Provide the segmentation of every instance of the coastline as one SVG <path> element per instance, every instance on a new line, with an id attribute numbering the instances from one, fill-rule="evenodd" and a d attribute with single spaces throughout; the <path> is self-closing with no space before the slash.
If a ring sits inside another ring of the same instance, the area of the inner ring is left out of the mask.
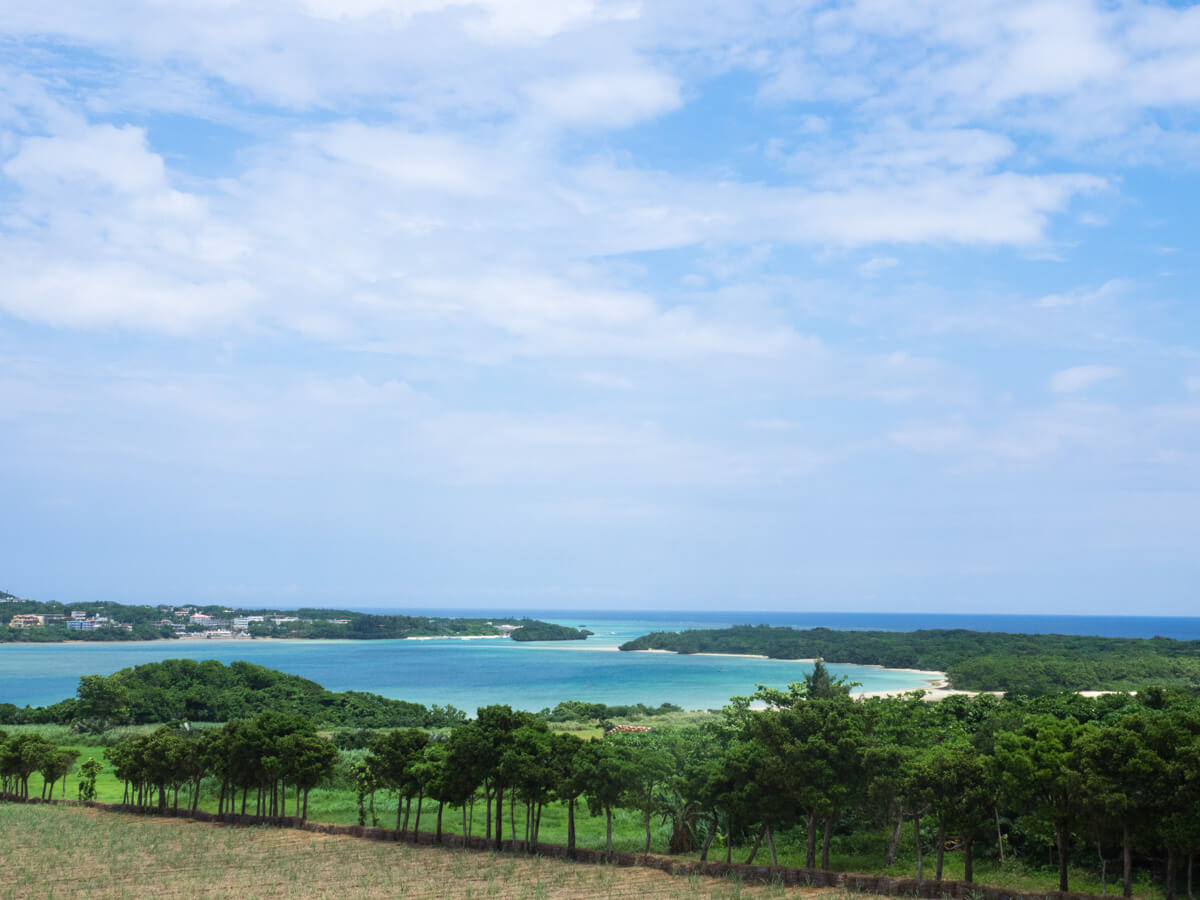
<path id="1" fill-rule="evenodd" d="M 862 699 L 900 696 L 918 690 L 924 691 L 923 700 L 934 701 L 957 695 L 966 695 L 973 696 L 984 692 L 955 689 L 950 687 L 947 673 L 931 670 L 923 670 L 911 668 L 891 668 L 875 664 L 851 664 L 863 668 L 869 668 L 890 672 L 899 672 L 925 676 L 926 686 L 908 688 L 861 691 L 852 691 L 851 696 Z M 701 652 L 685 654 L 663 649 L 646 649 L 623 652 L 669 654 L 683 656 L 699 656 L 762 659 L 773 659 L 763 654 L 743 654 L 712 652 Z M 815 662 L 815 658 L 778 659 L 781 662 L 806 663 L 811 664 Z M 990 692 L 1000 696 L 1003 692 Z"/>
<path id="2" fill-rule="evenodd" d="M 106 640 L 8 641 L 0 642 L 0 646 L 53 646 L 152 645 L 171 646 L 183 644 L 224 643 L 239 644 L 261 642 L 309 644 L 324 643 L 369 643 L 380 640 L 406 640 L 410 641 L 449 640 L 502 639 L 509 635 L 498 634 L 494 635 L 450 635 L 418 636 L 399 638 L 321 638 L 253 636 L 237 637 L 228 636 L 212 637 L 201 635 L 172 638 L 144 639 L 133 638 Z"/>

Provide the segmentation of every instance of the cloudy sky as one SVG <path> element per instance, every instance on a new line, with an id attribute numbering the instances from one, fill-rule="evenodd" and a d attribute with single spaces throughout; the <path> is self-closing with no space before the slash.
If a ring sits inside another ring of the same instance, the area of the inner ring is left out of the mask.
<path id="1" fill-rule="evenodd" d="M 557 0 L 59 0 L 0 4 L 0 587 L 31 598 L 291 604 L 1194 614 L 1200 580 L 1200 172 L 1200 9 L 1154 2 Z"/>

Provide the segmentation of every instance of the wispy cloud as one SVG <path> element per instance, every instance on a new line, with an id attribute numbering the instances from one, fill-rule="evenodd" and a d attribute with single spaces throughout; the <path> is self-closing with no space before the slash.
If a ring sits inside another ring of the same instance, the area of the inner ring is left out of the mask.
<path id="1" fill-rule="evenodd" d="M 1049 382 L 1049 389 L 1055 393 L 1076 393 L 1085 391 L 1099 383 L 1120 377 L 1124 374 L 1120 368 L 1100 365 L 1086 365 L 1068 368 L 1054 373 Z"/>

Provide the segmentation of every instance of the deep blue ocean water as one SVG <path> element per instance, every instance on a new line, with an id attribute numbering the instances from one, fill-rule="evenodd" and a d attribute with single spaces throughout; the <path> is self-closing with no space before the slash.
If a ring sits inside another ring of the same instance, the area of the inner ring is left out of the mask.
<path id="1" fill-rule="evenodd" d="M 742 612 L 729 613 L 447 609 L 412 610 L 406 613 L 473 616 L 528 615 L 568 625 L 584 625 L 596 633 L 585 642 L 562 644 L 518 643 L 502 639 L 398 641 L 185 641 L 102 644 L 77 643 L 42 645 L 0 644 L 0 702 L 41 705 L 72 696 L 81 674 L 106 674 L 141 663 L 176 657 L 230 661 L 241 659 L 309 678 L 333 690 L 362 690 L 427 704 L 450 704 L 471 712 L 478 706 L 497 702 L 535 711 L 569 698 L 611 703 L 675 703 L 690 709 L 716 708 L 735 695 L 751 694 L 758 683 L 780 688 L 803 677 L 809 666 L 800 662 L 708 656 L 616 652 L 618 644 L 649 631 L 762 623 L 803 627 L 903 631 L 927 628 L 963 628 L 982 631 L 1082 634 L 1127 637 L 1200 638 L 1200 618 L 943 615 L 939 614 Z M 864 667 L 830 665 L 831 670 L 862 683 L 861 690 L 899 690 L 926 686 L 931 675 Z"/>

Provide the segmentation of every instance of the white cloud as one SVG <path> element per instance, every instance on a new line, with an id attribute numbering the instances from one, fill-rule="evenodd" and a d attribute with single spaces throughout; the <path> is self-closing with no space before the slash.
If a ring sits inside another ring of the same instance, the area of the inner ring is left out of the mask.
<path id="1" fill-rule="evenodd" d="M 681 104 L 679 85 L 674 78 L 659 72 L 627 68 L 597 71 L 540 81 L 530 86 L 528 92 L 534 106 L 534 115 L 555 122 L 587 128 L 596 127 L 625 127 L 675 109 Z"/>
<path id="2" fill-rule="evenodd" d="M 35 259 L 24 259 L 4 252 L 0 288 L 0 305 L 12 314 L 36 322 L 76 328 L 123 327 L 133 331 L 154 331 L 181 336 L 223 331 L 230 322 L 238 320 L 260 297 L 254 286 L 244 281 L 215 279 L 197 284 L 131 263 L 95 261 L 89 265 L 63 265 L 47 268 Z"/>
<path id="3" fill-rule="evenodd" d="M 369 127 L 356 122 L 340 122 L 323 131 L 296 136 L 299 142 L 310 141 L 332 160 L 345 164 L 343 177 L 367 180 L 378 178 L 388 189 L 472 196 L 496 193 L 502 187 L 506 169 L 502 151 L 482 151 L 448 135 L 436 134 L 416 134 L 387 128 Z"/>
<path id="4" fill-rule="evenodd" d="M 1086 307 L 1110 300 L 1127 292 L 1132 283 L 1127 280 L 1123 279 L 1115 279 L 1105 283 L 1098 288 L 1079 288 L 1066 293 L 1049 294 L 1040 298 L 1035 302 L 1038 307 L 1049 309 L 1060 307 Z"/>
<path id="5" fill-rule="evenodd" d="M 1051 378 L 1048 385 L 1050 390 L 1055 393 L 1076 393 L 1084 391 L 1101 382 L 1122 376 L 1124 371 L 1117 367 L 1097 365 L 1085 365 L 1065 369 L 1055 373 Z"/>
<path id="6" fill-rule="evenodd" d="M 900 263 L 896 257 L 874 257 L 861 265 L 858 271 L 863 277 L 870 278 L 877 277 L 880 273 L 896 266 Z"/>
<path id="7" fill-rule="evenodd" d="M 258 289 L 239 267 L 248 249 L 247 236 L 234 224 L 214 221 L 205 198 L 171 188 L 162 158 L 148 149 L 142 129 L 98 125 L 69 128 L 65 134 L 25 138 L 2 170 L 21 193 L 7 218 L 9 234 L 0 246 L 0 308 L 30 320 L 75 327 L 118 326 L 183 334 L 218 329 L 243 318 L 259 297 Z"/>

